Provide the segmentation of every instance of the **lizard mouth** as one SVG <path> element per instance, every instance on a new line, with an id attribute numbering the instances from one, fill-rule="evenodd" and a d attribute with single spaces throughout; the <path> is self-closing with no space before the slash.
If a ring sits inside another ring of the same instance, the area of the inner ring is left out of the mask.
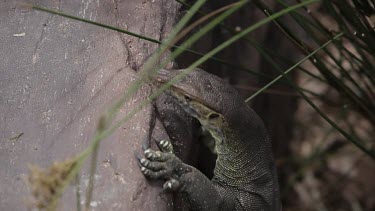
<path id="1" fill-rule="evenodd" d="M 168 90 L 164 92 L 169 96 L 186 112 L 191 116 L 199 120 L 201 117 L 197 111 L 191 107 L 187 101 L 183 100 L 179 97 L 177 96 L 172 92 Z"/>
<path id="2" fill-rule="evenodd" d="M 170 91 L 166 91 L 166 94 L 172 98 L 181 108 L 191 116 L 199 121 L 201 126 L 205 129 L 210 132 L 211 137 L 212 137 L 216 140 L 218 144 L 222 143 L 222 139 L 223 141 L 224 139 L 223 131 L 220 128 L 220 127 L 215 124 L 212 124 L 206 117 L 205 113 L 206 113 L 208 108 L 204 107 L 200 104 L 193 106 L 193 102 L 191 100 L 190 102 L 186 100 L 183 96 L 177 94 L 169 90 Z M 201 106 L 201 108 L 198 107 Z"/>
<path id="3" fill-rule="evenodd" d="M 174 101 L 186 112 L 191 116 L 199 121 L 202 127 L 209 131 L 212 137 L 220 144 L 224 140 L 224 136 L 220 122 L 212 120 L 216 117 L 221 118 L 219 114 L 212 108 L 206 105 L 202 104 L 200 99 L 190 95 L 190 94 L 184 90 L 190 90 L 191 88 L 188 83 L 178 83 L 171 85 L 171 87 L 164 92 Z M 157 85 L 161 85 L 165 84 L 169 82 L 176 76 L 177 76 L 176 72 L 160 69 L 157 75 L 154 79 L 154 81 Z"/>

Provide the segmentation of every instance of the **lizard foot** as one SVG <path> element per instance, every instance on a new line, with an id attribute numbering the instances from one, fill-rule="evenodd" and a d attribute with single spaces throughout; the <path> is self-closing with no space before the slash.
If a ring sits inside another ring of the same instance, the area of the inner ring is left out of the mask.
<path id="1" fill-rule="evenodd" d="M 161 179 L 166 180 L 163 186 L 164 191 L 177 191 L 180 187 L 179 177 L 183 174 L 189 171 L 189 167 L 182 163 L 182 161 L 173 154 L 173 149 L 172 145 L 169 141 L 165 140 L 161 140 L 160 142 L 156 141 L 161 151 L 155 151 L 151 149 L 145 149 L 144 154 L 145 158 L 138 158 L 142 174 L 151 179 Z"/>

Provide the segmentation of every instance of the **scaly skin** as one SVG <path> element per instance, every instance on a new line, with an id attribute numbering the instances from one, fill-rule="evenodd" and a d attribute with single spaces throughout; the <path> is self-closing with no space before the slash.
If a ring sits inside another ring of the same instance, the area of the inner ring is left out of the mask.
<path id="1" fill-rule="evenodd" d="M 163 188 L 167 191 L 177 191 L 184 194 L 193 210 L 281 210 L 281 205 L 279 201 L 279 190 L 277 180 L 277 174 L 272 156 L 270 139 L 261 120 L 250 107 L 248 107 L 235 89 L 217 77 L 199 69 L 195 69 L 180 82 L 172 86 L 167 92 L 191 116 L 199 120 L 202 126 L 208 130 L 214 138 L 218 155 L 214 172 L 214 177 L 211 181 L 195 168 L 183 163 L 174 154 L 170 143 L 164 140 L 157 143 L 162 151 L 154 151 L 148 148 L 145 152 L 145 158 L 140 159 L 141 170 L 145 176 L 154 179 L 162 179 L 166 180 Z M 155 83 L 164 84 L 183 70 L 160 70 Z"/>

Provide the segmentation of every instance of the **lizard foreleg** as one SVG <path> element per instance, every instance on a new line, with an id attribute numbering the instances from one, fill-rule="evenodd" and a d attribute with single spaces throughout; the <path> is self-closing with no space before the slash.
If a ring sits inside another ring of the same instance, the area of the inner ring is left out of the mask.
<path id="1" fill-rule="evenodd" d="M 198 170 L 193 167 L 183 163 L 179 158 L 174 155 L 172 146 L 170 142 L 165 140 L 157 142 L 161 151 L 155 151 L 147 148 L 144 152 L 145 158 L 140 158 L 139 161 L 142 173 L 147 177 L 151 179 L 162 179 L 166 181 L 163 186 L 163 190 L 171 192 L 176 191 L 183 193 L 189 202 L 192 209 L 197 210 L 220 210 L 221 199 L 219 194 L 213 183 L 204 175 Z"/>

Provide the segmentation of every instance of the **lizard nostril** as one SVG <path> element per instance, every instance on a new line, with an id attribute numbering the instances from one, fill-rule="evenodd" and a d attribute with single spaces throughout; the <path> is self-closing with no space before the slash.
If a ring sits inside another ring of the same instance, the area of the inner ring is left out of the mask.
<path id="1" fill-rule="evenodd" d="M 215 113 L 213 113 L 209 115 L 208 118 L 211 119 L 218 118 L 219 116 L 219 114 Z"/>

